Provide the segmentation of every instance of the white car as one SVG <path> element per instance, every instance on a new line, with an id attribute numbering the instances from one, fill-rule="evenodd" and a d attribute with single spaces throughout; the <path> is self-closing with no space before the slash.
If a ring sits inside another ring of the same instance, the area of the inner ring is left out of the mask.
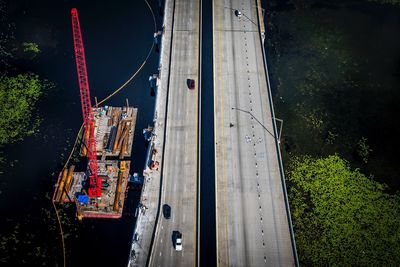
<path id="1" fill-rule="evenodd" d="M 183 249 L 182 242 L 182 234 L 180 232 L 176 231 L 175 234 L 175 247 L 176 251 L 181 251 Z"/>

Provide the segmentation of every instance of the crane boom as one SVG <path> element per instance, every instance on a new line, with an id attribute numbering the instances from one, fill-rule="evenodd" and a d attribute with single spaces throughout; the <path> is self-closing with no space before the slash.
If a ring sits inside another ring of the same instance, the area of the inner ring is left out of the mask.
<path id="1" fill-rule="evenodd" d="M 86 64 L 83 42 L 77 8 L 73 8 L 71 11 L 72 24 L 74 47 L 78 79 L 79 85 L 82 110 L 86 135 L 84 135 L 90 137 L 85 139 L 86 143 L 89 169 L 89 189 L 88 191 L 89 197 L 101 197 L 101 180 L 98 176 L 98 168 L 96 152 L 96 142 L 94 134 L 94 128 L 95 126 L 92 109 Z"/>

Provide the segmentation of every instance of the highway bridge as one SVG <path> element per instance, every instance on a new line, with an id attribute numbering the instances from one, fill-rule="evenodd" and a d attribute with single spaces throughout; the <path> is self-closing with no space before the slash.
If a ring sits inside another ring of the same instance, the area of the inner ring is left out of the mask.
<path id="1" fill-rule="evenodd" d="M 198 0 L 177 0 L 170 1 L 172 14 L 171 33 L 172 39 L 170 63 L 170 74 L 167 80 L 160 83 L 168 83 L 167 110 L 165 140 L 165 149 L 163 158 L 161 205 L 168 204 L 171 208 L 171 219 L 166 219 L 161 213 L 159 216 L 149 266 L 195 266 L 197 249 L 196 247 L 197 233 L 196 227 L 197 215 L 198 144 L 198 102 L 199 88 L 195 81 L 195 89 L 188 89 L 187 79 L 198 81 L 199 65 L 199 16 L 200 4 Z M 177 230 L 183 234 L 183 250 L 179 252 L 174 250 L 172 233 Z"/>
<path id="2" fill-rule="evenodd" d="M 234 1 L 213 1 L 214 18 L 214 60 L 215 116 L 216 166 L 217 262 L 219 266 L 294 266 L 295 261 L 283 188 L 281 168 L 273 117 L 272 103 L 262 45 L 256 1 L 238 0 Z M 233 10 L 240 10 L 242 17 L 236 17 Z"/>
<path id="3" fill-rule="evenodd" d="M 166 0 L 164 12 L 164 24 L 155 115 L 155 134 L 149 149 L 157 148 L 160 170 L 145 170 L 146 181 L 142 194 L 142 204 L 146 203 L 146 217 L 140 212 L 134 235 L 128 266 L 298 266 L 298 262 L 285 186 L 272 100 L 268 77 L 267 63 L 263 46 L 263 20 L 259 0 Z M 203 149 L 204 127 L 211 127 L 213 152 L 209 155 Z M 205 155 L 214 161 L 213 175 L 209 176 L 201 162 Z M 183 234 L 183 251 L 176 251 L 174 244 L 174 230 Z M 165 218 L 161 208 L 165 203 L 171 207 L 171 218 Z M 212 70 L 211 78 L 201 73 L 207 61 Z M 213 213 L 212 223 L 200 226 L 203 217 Z M 212 99 L 207 99 L 208 106 L 204 105 L 205 90 L 212 90 Z M 211 188 L 203 188 L 201 178 L 214 183 Z M 187 79 L 196 80 L 194 91 L 188 88 Z M 208 214 L 200 207 L 205 204 L 216 210 Z M 204 106 L 211 110 L 212 118 L 204 117 Z M 205 247 L 215 248 L 214 254 L 207 251 Z M 205 199 L 206 194 L 212 194 L 215 198 Z M 209 30 L 202 26 L 211 25 Z"/>

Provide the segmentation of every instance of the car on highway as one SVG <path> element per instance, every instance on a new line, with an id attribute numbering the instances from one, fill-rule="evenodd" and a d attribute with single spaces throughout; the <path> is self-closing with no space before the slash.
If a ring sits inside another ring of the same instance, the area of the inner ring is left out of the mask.
<path id="1" fill-rule="evenodd" d="M 173 231 L 173 240 L 174 246 L 176 251 L 181 251 L 183 249 L 182 240 L 182 233 L 181 233 L 178 231 Z"/>
<path id="2" fill-rule="evenodd" d="M 166 219 L 170 219 L 171 217 L 171 208 L 168 204 L 164 204 L 162 209 L 164 218 Z"/>
<path id="3" fill-rule="evenodd" d="M 187 85 L 190 90 L 196 89 L 195 88 L 195 80 L 191 79 L 187 79 Z"/>
<path id="4" fill-rule="evenodd" d="M 241 11 L 237 10 L 234 11 L 234 12 L 237 17 L 240 18 L 242 15 Z"/>

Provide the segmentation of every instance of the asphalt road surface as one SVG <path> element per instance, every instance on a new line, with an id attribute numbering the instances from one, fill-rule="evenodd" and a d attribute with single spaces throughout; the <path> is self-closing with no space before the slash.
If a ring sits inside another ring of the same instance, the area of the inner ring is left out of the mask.
<path id="1" fill-rule="evenodd" d="M 216 189 L 217 261 L 218 266 L 291 266 L 295 264 L 290 235 L 273 128 L 262 51 L 258 27 L 256 1 L 242 0 L 226 0 L 224 1 L 214 1 L 214 78 L 215 98 Z M 241 18 L 234 15 L 236 8 L 242 12 Z"/>
<path id="2" fill-rule="evenodd" d="M 196 213 L 197 189 L 196 189 L 198 173 L 197 167 L 198 155 L 197 145 L 198 141 L 198 81 L 199 59 L 199 16 L 200 4 L 198 0 L 175 0 L 172 42 L 171 66 L 169 80 L 165 148 L 161 200 L 161 205 L 166 204 L 170 205 L 172 209 L 170 219 L 164 219 L 161 207 L 149 266 L 194 266 L 196 261 L 197 242 L 196 237 Z M 173 245 L 172 231 L 180 231 L 183 236 L 183 251 L 176 251 Z M 194 90 L 188 90 L 187 79 L 194 79 L 196 82 Z"/>

